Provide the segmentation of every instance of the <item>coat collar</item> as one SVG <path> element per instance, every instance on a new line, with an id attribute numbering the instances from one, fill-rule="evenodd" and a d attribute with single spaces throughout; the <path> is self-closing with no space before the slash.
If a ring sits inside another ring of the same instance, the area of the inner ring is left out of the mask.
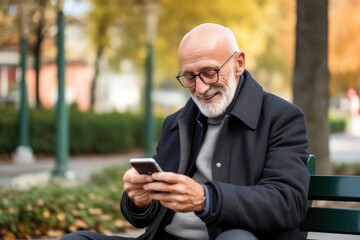
<path id="1" fill-rule="evenodd" d="M 227 111 L 227 115 L 232 116 L 240 120 L 252 129 L 256 129 L 259 120 L 261 109 L 263 97 L 263 89 L 256 81 L 246 69 L 241 78 L 241 82 L 236 92 L 235 97 L 233 101 L 230 105 Z M 178 127 L 178 123 L 180 119 L 184 120 L 188 122 L 195 119 L 199 119 L 199 115 L 204 118 L 200 113 L 198 108 L 191 98 L 190 98 L 184 107 L 181 109 L 176 121 L 173 122 L 171 129 Z"/>
<path id="2" fill-rule="evenodd" d="M 229 110 L 229 115 L 233 116 L 239 119 L 252 129 L 256 129 L 259 119 L 262 105 L 263 97 L 263 89 L 256 81 L 246 69 L 243 75 L 244 77 L 243 83 L 239 87 L 236 97 Z"/>

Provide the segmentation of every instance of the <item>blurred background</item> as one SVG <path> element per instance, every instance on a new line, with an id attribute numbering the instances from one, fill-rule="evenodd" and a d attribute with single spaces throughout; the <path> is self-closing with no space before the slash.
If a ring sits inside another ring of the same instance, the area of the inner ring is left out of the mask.
<path id="1" fill-rule="evenodd" d="M 318 162 L 317 172 L 329 174 L 335 173 L 359 174 L 360 148 L 360 124 L 359 105 L 360 77 L 360 0 L 326 0 L 316 1 L 274 0 L 239 1 L 225 0 L 184 0 L 180 1 L 160 0 L 0 0 L 0 166 L 3 181 L 16 175 L 45 169 L 51 172 L 50 177 L 72 179 L 82 174 L 80 169 L 91 169 L 91 160 L 97 170 L 112 163 L 124 163 L 131 156 L 150 156 L 153 152 L 164 117 L 180 108 L 188 99 L 188 91 L 180 86 L 175 77 L 179 70 L 177 48 L 184 34 L 197 25 L 204 22 L 213 22 L 227 26 L 234 31 L 240 48 L 246 53 L 246 67 L 266 90 L 280 96 L 302 108 L 306 114 L 311 145 L 309 152 L 315 154 Z"/>
<path id="2" fill-rule="evenodd" d="M 137 0 L 108 1 L 92 0 L 63 0 L 63 12 L 65 16 L 66 97 L 66 102 L 82 111 L 94 110 L 98 112 L 119 111 L 138 111 L 140 107 L 140 90 L 143 85 L 143 72 L 146 53 L 146 37 L 147 33 L 145 1 Z M 196 25 L 205 22 L 214 22 L 228 26 L 235 32 L 240 48 L 247 53 L 247 67 L 264 87 L 268 91 L 274 92 L 289 100 L 292 99 L 292 84 L 294 64 L 295 45 L 296 1 L 277 0 L 273 2 L 261 0 L 235 5 L 233 1 L 212 1 L 211 5 L 204 1 L 185 1 L 181 4 L 171 1 L 163 0 L 158 2 L 155 12 L 157 19 L 154 40 L 155 56 L 154 99 L 159 108 L 160 113 L 172 111 L 182 105 L 181 99 L 183 94 L 174 77 L 179 69 L 177 58 L 177 47 L 183 35 Z M 21 35 L 23 31 L 28 43 L 26 78 L 28 86 L 28 101 L 31 108 L 38 107 L 53 108 L 57 100 L 56 65 L 57 44 L 56 46 L 58 0 L 2 0 L 0 5 L 1 89 L 1 106 L 19 104 L 18 71 Z M 359 92 L 359 36 L 357 32 L 360 20 L 358 12 L 360 3 L 353 0 L 329 1 L 328 35 L 329 41 L 330 96 L 334 107 L 342 106 L 341 99 L 347 98 L 347 89 L 352 88 Z M 159 101 L 163 89 L 172 89 L 180 95 L 170 94 L 173 98 L 180 97 L 172 102 Z M 91 84 L 97 86 L 92 89 Z"/>

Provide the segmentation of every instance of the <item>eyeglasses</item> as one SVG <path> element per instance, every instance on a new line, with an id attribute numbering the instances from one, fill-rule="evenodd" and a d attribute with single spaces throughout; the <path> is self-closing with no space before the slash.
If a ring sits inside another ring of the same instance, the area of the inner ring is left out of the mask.
<path id="1" fill-rule="evenodd" d="M 237 52 L 236 50 L 220 67 L 216 69 L 212 68 L 208 68 L 200 72 L 200 73 L 196 74 L 189 72 L 181 73 L 181 70 L 176 77 L 179 82 L 182 86 L 186 88 L 190 88 L 196 85 L 196 77 L 198 77 L 199 75 L 200 80 L 206 84 L 215 84 L 219 79 L 219 72 L 225 65 Z"/>

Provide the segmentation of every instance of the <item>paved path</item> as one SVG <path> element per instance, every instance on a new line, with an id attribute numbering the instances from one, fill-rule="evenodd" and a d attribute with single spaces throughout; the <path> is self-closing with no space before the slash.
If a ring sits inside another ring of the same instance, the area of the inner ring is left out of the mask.
<path id="1" fill-rule="evenodd" d="M 360 162 L 360 136 L 354 136 L 343 134 L 332 134 L 330 140 L 329 144 L 330 152 L 330 159 L 335 162 L 348 162 L 346 163 Z"/>
<path id="2" fill-rule="evenodd" d="M 15 164 L 8 160 L 6 161 L 0 159 L 0 186 L 7 188 L 11 186 L 17 185 L 22 188 L 33 184 L 40 184 L 49 179 L 53 170 L 55 167 L 55 159 L 51 157 L 41 158 L 33 164 Z M 76 178 L 81 181 L 87 181 L 93 173 L 98 172 L 106 168 L 116 165 L 120 165 L 128 162 L 131 157 L 139 156 L 139 154 L 134 153 L 132 154 L 117 154 L 101 156 L 84 156 L 70 157 L 69 162 L 70 168 L 74 173 Z"/>

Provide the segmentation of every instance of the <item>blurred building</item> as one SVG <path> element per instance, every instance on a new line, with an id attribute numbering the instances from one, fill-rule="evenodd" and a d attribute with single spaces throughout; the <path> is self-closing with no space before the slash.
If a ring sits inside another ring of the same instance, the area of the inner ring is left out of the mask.
<path id="1" fill-rule="evenodd" d="M 18 101 L 18 94 L 16 85 L 17 73 L 17 69 L 19 61 L 19 55 L 16 49 L 7 48 L 9 49 L 4 49 L 0 50 L 0 105 L 15 105 Z"/>
<path id="2" fill-rule="evenodd" d="M 96 93 L 96 97 L 95 110 L 98 112 L 108 112 L 115 111 L 119 112 L 132 111 L 140 111 L 141 93 L 141 81 L 138 75 L 132 72 L 117 73 L 106 68 L 99 74 L 98 79 Z"/>
<path id="3" fill-rule="evenodd" d="M 67 62 L 65 76 L 65 98 L 68 105 L 76 105 L 80 110 L 85 111 L 89 109 L 90 105 L 90 94 L 92 75 L 93 74 L 92 67 L 85 62 Z M 58 93 L 57 67 L 55 63 L 48 63 L 41 66 L 40 77 L 39 94 L 42 105 L 46 108 L 51 108 L 56 105 Z M 35 70 L 32 68 L 28 68 L 26 76 L 26 80 L 28 85 L 28 97 L 30 106 L 35 106 Z"/>
<path id="4" fill-rule="evenodd" d="M 94 75 L 95 51 L 86 33 L 86 22 L 78 20 L 89 7 L 85 1 L 70 0 L 65 2 L 64 10 L 69 16 L 65 30 L 66 67 L 65 78 L 65 96 L 67 104 L 76 106 L 82 111 L 90 110 L 91 92 L 91 85 Z M 97 80 L 95 98 L 95 110 L 99 112 L 119 111 L 142 111 L 142 96 L 144 92 L 143 70 L 133 71 L 130 61 L 126 61 L 121 64 L 121 71 L 117 72 L 108 68 L 106 63 L 101 65 Z M 3 32 L 0 36 L 0 105 L 18 105 L 20 96 L 19 87 L 20 73 L 19 38 L 17 25 L 13 24 L 17 16 L 17 6 L 11 3 L 6 9 L 7 14 L 0 14 L 0 28 Z M 46 36 L 42 43 L 41 59 L 39 81 L 39 95 L 41 103 L 45 108 L 52 108 L 56 105 L 58 96 L 56 54 L 57 56 L 56 41 L 55 11 L 51 10 L 45 12 L 46 22 L 49 26 Z M 187 98 L 181 90 L 165 88 L 159 89 L 155 88 L 153 92 L 154 109 L 157 113 L 166 114 L 174 111 L 184 104 Z M 33 54 L 34 36 L 30 34 L 27 55 L 27 62 L 26 79 L 28 90 L 28 100 L 30 107 L 35 106 L 36 96 L 36 77 Z"/>

